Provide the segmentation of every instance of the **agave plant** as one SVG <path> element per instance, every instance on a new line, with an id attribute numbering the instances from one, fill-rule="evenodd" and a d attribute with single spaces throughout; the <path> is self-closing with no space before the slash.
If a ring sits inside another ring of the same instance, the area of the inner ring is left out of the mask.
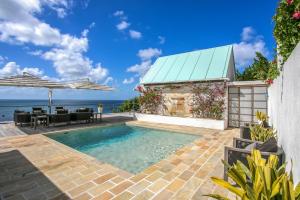
<path id="1" fill-rule="evenodd" d="M 251 156 L 247 156 L 248 167 L 239 161 L 235 165 L 231 166 L 223 161 L 224 165 L 228 166 L 228 175 L 234 183 L 232 184 L 222 179 L 215 177 L 211 178 L 214 183 L 228 190 L 236 195 L 236 199 L 249 200 L 300 200 L 300 182 L 295 188 L 294 186 L 292 173 L 288 174 L 286 171 L 286 164 L 279 166 L 278 165 L 279 158 L 275 155 L 271 155 L 267 161 L 261 157 L 261 153 L 257 150 L 253 150 Z M 204 195 L 211 197 L 215 199 L 224 200 L 230 200 L 230 199 L 221 195 L 217 194 Z"/>
<path id="2" fill-rule="evenodd" d="M 250 126 L 250 130 L 251 138 L 252 140 L 257 141 L 264 142 L 273 137 L 276 137 L 276 130 L 275 132 L 273 128 L 266 128 L 261 125 L 257 124 L 259 125 L 254 125 Z"/>

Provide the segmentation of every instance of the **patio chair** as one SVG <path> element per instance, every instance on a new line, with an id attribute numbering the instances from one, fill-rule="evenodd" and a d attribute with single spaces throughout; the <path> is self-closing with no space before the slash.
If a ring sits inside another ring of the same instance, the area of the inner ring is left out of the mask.
<path id="1" fill-rule="evenodd" d="M 240 138 L 251 140 L 250 127 L 248 126 L 240 126 Z"/>
<path id="2" fill-rule="evenodd" d="M 57 124 L 59 124 L 64 123 L 69 124 L 71 120 L 70 119 L 70 114 L 68 110 L 66 109 L 56 109 L 55 114 L 51 114 L 47 115 L 49 116 L 49 123 L 54 126 Z"/>
<path id="3" fill-rule="evenodd" d="M 279 165 L 283 164 L 284 162 L 284 154 L 283 149 L 277 146 L 276 138 L 272 138 L 267 141 L 263 143 L 261 142 L 244 139 L 238 138 L 234 138 L 233 141 L 233 147 L 231 147 L 225 146 L 224 159 L 229 165 L 231 165 L 235 164 L 238 160 L 240 161 L 247 166 L 248 162 L 247 161 L 247 156 L 252 154 L 251 153 L 253 148 L 260 150 L 263 158 L 268 159 L 269 156 L 273 154 L 273 155 L 277 155 L 279 159 Z M 227 170 L 228 170 L 226 166 L 224 166 L 224 180 L 228 180 Z"/>
<path id="4" fill-rule="evenodd" d="M 47 112 L 48 111 L 44 110 L 40 107 L 32 107 L 32 114 L 35 116 L 41 115 L 45 115 Z"/>
<path id="5" fill-rule="evenodd" d="M 93 109 L 89 108 L 79 108 L 81 109 L 77 109 L 76 112 L 70 113 L 71 119 L 71 121 L 86 121 L 84 122 L 88 123 L 93 121 Z"/>
<path id="6" fill-rule="evenodd" d="M 64 107 L 62 106 L 56 106 L 55 109 L 55 111 L 60 110 L 64 110 Z"/>
<path id="7" fill-rule="evenodd" d="M 22 128 L 23 124 L 29 124 L 31 121 L 31 114 L 28 112 L 16 110 L 14 112 L 14 121 L 15 125 L 21 124 L 20 125 Z"/>

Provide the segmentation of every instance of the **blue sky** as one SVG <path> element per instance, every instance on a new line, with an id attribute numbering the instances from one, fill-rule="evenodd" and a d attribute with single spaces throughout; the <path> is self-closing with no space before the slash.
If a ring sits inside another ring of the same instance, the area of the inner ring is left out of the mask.
<path id="1" fill-rule="evenodd" d="M 0 5 L 0 76 L 19 74 L 25 71 L 47 78 L 59 81 L 74 80 L 87 77 L 94 81 L 107 84 L 117 88 L 114 92 L 78 91 L 70 90 L 58 90 L 54 92 L 54 98 L 61 99 L 129 99 L 137 94 L 132 90 L 138 82 L 140 77 L 146 72 L 158 56 L 172 54 L 230 44 L 234 44 L 236 67 L 242 69 L 250 64 L 256 51 L 260 51 L 270 59 L 273 57 L 275 42 L 272 34 L 273 26 L 272 20 L 277 4 L 275 0 L 264 1 L 254 0 L 249 1 L 225 0 L 212 1 L 206 0 L 168 0 L 164 1 L 152 0 L 75 0 L 1 0 Z M 46 89 L 8 88 L 1 87 L 0 92 L 0 99 L 47 99 L 47 93 Z"/>

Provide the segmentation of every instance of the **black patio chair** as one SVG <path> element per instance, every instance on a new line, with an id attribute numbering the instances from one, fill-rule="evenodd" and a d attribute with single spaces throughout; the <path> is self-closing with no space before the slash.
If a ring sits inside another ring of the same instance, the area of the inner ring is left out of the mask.
<path id="1" fill-rule="evenodd" d="M 248 164 L 247 160 L 247 156 L 252 154 L 251 153 L 253 148 L 260 150 L 263 158 L 268 159 L 270 155 L 277 155 L 279 159 L 279 166 L 283 164 L 284 162 L 284 152 L 282 148 L 277 146 L 276 138 L 272 138 L 265 142 L 252 141 L 252 140 L 238 138 L 234 138 L 233 141 L 233 147 L 231 147 L 225 146 L 224 157 L 225 162 L 226 162 L 230 165 L 231 165 L 235 164 L 238 160 L 240 161 L 247 166 Z M 224 166 L 224 180 L 228 180 L 227 170 L 228 170 L 226 166 Z"/>
<path id="2" fill-rule="evenodd" d="M 77 109 L 76 112 L 74 112 L 70 113 L 71 119 L 71 121 L 86 121 L 84 122 L 88 123 L 93 121 L 93 109 L 91 108 L 79 108 L 81 109 Z"/>
<path id="3" fill-rule="evenodd" d="M 41 107 L 32 107 L 32 114 L 35 116 L 43 115 L 47 114 L 47 111 L 42 109 Z"/>
<path id="4" fill-rule="evenodd" d="M 30 124 L 31 120 L 31 114 L 28 112 L 16 110 L 14 112 L 14 121 L 15 125 L 21 124 L 19 125 L 22 126 L 24 125 L 22 124 Z"/>
<path id="5" fill-rule="evenodd" d="M 49 123 L 54 126 L 57 124 L 66 123 L 66 124 L 70 124 L 71 120 L 70 119 L 70 114 L 67 109 L 57 109 L 55 112 L 55 114 L 50 114 L 49 117 Z"/>

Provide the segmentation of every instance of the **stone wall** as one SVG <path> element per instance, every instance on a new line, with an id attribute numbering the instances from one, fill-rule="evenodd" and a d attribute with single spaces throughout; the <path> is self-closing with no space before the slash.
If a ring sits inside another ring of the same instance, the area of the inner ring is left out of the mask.
<path id="1" fill-rule="evenodd" d="M 274 127 L 277 131 L 278 139 L 279 144 L 283 147 L 286 157 L 286 161 L 288 161 L 288 166 L 289 170 L 292 166 L 294 177 L 295 184 L 300 181 L 300 124 L 299 126 L 300 118 L 300 80 L 299 82 L 300 74 L 300 43 L 299 43 L 283 66 L 283 70 L 280 75 L 269 88 L 269 97 L 268 108 L 270 118 L 270 122 Z M 293 167 L 291 164 L 291 159 L 293 162 Z"/>
<path id="2" fill-rule="evenodd" d="M 215 82 L 207 83 L 209 82 L 205 82 L 201 83 L 183 83 L 173 84 L 159 85 L 151 86 L 151 88 L 159 88 L 162 90 L 162 94 L 164 98 L 165 109 L 158 114 L 170 116 L 189 117 L 193 117 L 193 115 L 191 111 L 193 99 L 193 88 L 202 84 L 208 85 L 207 84 L 214 86 L 212 85 L 216 84 L 221 85 L 225 84 L 222 82 Z M 227 87 L 225 90 L 225 105 L 227 105 Z M 227 114 L 225 113 L 227 110 L 224 113 L 224 118 L 227 118 Z M 179 104 L 180 104 L 183 103 L 182 108 Z"/>

